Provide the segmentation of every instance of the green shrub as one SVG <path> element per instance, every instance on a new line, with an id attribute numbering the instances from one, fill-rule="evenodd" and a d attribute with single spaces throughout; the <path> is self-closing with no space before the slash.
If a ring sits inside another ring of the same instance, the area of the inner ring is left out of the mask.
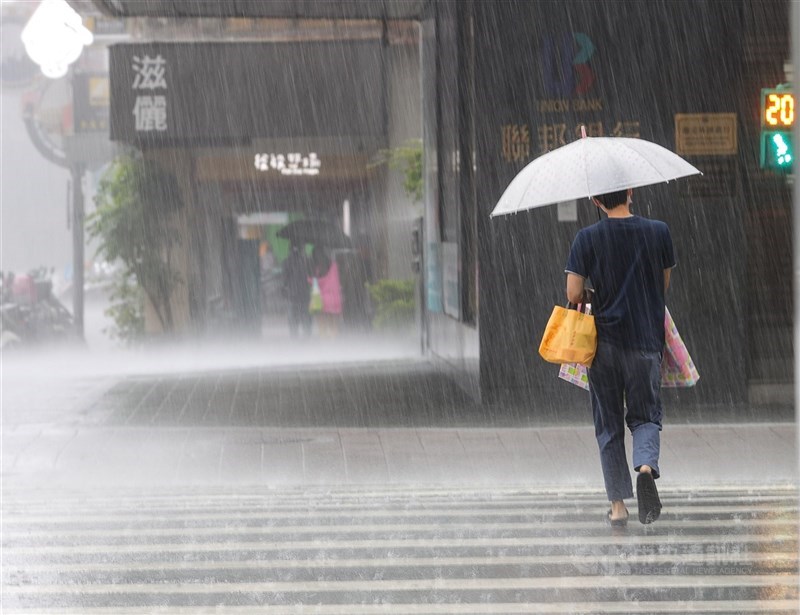
<path id="1" fill-rule="evenodd" d="M 113 328 L 103 330 L 113 339 L 116 338 L 128 345 L 133 345 L 142 340 L 145 330 L 144 307 L 144 294 L 137 282 L 135 277 L 123 270 L 116 272 L 110 287 L 110 306 L 105 311 L 106 316 L 112 319 L 114 323 Z"/>
<path id="2" fill-rule="evenodd" d="M 404 178 L 403 188 L 406 194 L 414 203 L 420 203 L 423 198 L 424 183 L 422 175 L 423 159 L 423 148 L 422 141 L 418 139 L 412 139 L 403 146 L 389 149 L 383 149 L 379 151 L 374 161 L 368 166 L 372 167 L 384 164 L 388 164 L 391 169 L 402 171 Z"/>
<path id="3" fill-rule="evenodd" d="M 369 292 L 375 307 L 375 315 L 374 324 L 375 328 L 385 330 L 403 328 L 413 324 L 415 315 L 414 280 L 379 280 L 376 284 L 368 285 Z"/>
<path id="4" fill-rule="evenodd" d="M 123 155 L 116 159 L 101 179 L 95 199 L 97 210 L 87 218 L 87 230 L 90 237 L 98 240 L 98 256 L 111 263 L 119 261 L 123 264 L 126 277 L 135 276 L 137 286 L 149 299 L 164 331 L 171 332 L 175 328 L 170 299 L 174 288 L 184 282 L 173 264 L 173 250 L 178 243 L 179 234 L 169 220 L 184 205 L 176 177 L 137 155 Z"/>

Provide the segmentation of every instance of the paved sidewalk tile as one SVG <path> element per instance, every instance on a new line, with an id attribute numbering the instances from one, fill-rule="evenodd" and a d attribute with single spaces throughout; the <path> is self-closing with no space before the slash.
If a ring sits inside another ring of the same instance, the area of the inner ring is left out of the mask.
<path id="1" fill-rule="evenodd" d="M 382 446 L 380 437 L 376 431 L 372 430 L 340 430 L 340 435 L 348 483 L 357 483 L 370 482 L 374 484 L 380 484 L 388 481 L 389 475 L 387 460 Z"/>
<path id="2" fill-rule="evenodd" d="M 304 466 L 303 443 L 309 439 L 307 435 L 286 430 L 261 431 L 262 443 L 261 476 L 260 483 L 278 486 L 304 484 L 305 479 Z"/>
<path id="3" fill-rule="evenodd" d="M 194 429 L 186 438 L 175 473 L 175 481 L 179 484 L 193 485 L 216 484 L 220 482 L 220 469 L 224 443 L 219 433 L 205 429 Z"/>
<path id="4" fill-rule="evenodd" d="M 11 403 L 3 421 L 2 476 L 5 486 L 98 486 L 384 485 L 422 484 L 463 486 L 495 484 L 530 486 L 602 488 L 602 474 L 591 420 L 585 412 L 565 412 L 554 426 L 511 407 L 502 409 L 517 426 L 486 427 L 487 411 L 465 397 L 446 377 L 419 361 L 324 368 L 291 371 L 268 368 L 148 376 L 104 377 L 64 382 L 60 392 L 37 389 L 20 379 L 5 402 Z M 689 412 L 682 422 L 667 423 L 662 431 L 661 485 L 672 489 L 725 484 L 796 484 L 798 480 L 797 428 L 793 422 L 696 424 Z M 629 433 L 625 439 L 630 460 L 631 442 Z"/>
<path id="5" fill-rule="evenodd" d="M 662 446 L 665 442 L 671 455 L 662 458 L 663 483 L 674 483 L 690 484 L 694 483 L 711 484 L 727 482 L 756 483 L 781 483 L 798 482 L 798 452 L 796 439 L 783 437 L 788 430 L 796 435 L 796 427 L 792 424 L 736 424 L 730 425 L 676 426 L 664 431 Z M 672 458 L 675 462 L 675 468 L 668 464 Z M 776 434 L 776 426 L 782 431 L 783 435 Z"/>
<path id="6" fill-rule="evenodd" d="M 457 430 L 441 429 L 433 430 L 417 430 L 418 436 L 423 447 L 428 465 L 427 472 L 427 482 L 441 482 L 454 481 L 460 484 L 474 477 L 470 456 L 459 437 Z"/>
<path id="7" fill-rule="evenodd" d="M 304 479 L 305 484 L 347 484 L 347 475 L 341 441 L 337 431 L 321 430 L 312 441 L 302 443 Z"/>
<path id="8" fill-rule="evenodd" d="M 602 487 L 602 476 L 592 427 L 458 430 L 379 429 L 330 429 L 254 430 L 246 428 L 121 428 L 65 430 L 33 436 L 29 433 L 9 450 L 17 451 L 11 465 L 3 466 L 6 486 L 46 480 L 50 485 L 207 485 L 446 484 L 450 485 L 501 484 Z M 662 439 L 661 485 L 681 487 L 727 484 L 786 484 L 798 482 L 797 445 L 785 433 L 796 431 L 793 424 L 678 426 L 666 430 Z M 626 440 L 630 458 L 630 437 Z"/>
<path id="9" fill-rule="evenodd" d="M 231 485 L 248 484 L 258 484 L 263 480 L 262 470 L 262 453 L 264 446 L 260 432 L 252 430 L 228 430 L 224 437 L 219 469 L 220 482 Z"/>
<path id="10" fill-rule="evenodd" d="M 390 482 L 399 483 L 406 481 L 408 476 L 424 476 L 430 466 L 423 446 L 416 430 L 402 429 L 380 430 L 378 433 L 385 456 Z"/>

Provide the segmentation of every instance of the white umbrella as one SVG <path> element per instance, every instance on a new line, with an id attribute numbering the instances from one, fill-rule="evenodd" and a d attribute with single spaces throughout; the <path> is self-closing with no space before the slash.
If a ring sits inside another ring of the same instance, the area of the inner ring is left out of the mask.
<path id="1" fill-rule="evenodd" d="M 585 137 L 540 156 L 528 164 L 512 181 L 490 215 L 496 216 L 525 210 L 551 204 L 664 182 L 701 172 L 677 155 L 661 146 L 643 139 L 616 137 Z"/>

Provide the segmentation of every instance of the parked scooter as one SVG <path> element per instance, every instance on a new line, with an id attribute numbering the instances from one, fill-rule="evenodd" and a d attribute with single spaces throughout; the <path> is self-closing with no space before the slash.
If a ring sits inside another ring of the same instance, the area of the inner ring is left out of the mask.
<path id="1" fill-rule="evenodd" d="M 52 272 L 44 268 L 39 268 L 27 274 L 15 275 L 12 271 L 0 276 L 2 280 L 0 313 L 1 319 L 0 342 L 4 348 L 45 341 L 62 340 L 72 335 L 74 329 L 72 315 L 67 309 L 55 296 L 52 291 Z"/>

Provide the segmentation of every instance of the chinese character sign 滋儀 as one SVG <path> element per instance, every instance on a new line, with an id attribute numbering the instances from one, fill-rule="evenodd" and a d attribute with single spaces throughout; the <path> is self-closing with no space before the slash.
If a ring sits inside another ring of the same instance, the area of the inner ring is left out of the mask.
<path id="1" fill-rule="evenodd" d="M 133 57 L 133 69 L 135 73 L 132 89 L 148 91 L 146 95 L 136 95 L 133 111 L 135 118 L 136 130 L 142 132 L 167 130 L 167 100 L 165 94 L 156 95 L 155 90 L 167 90 L 166 71 L 166 61 L 160 54 L 152 58 L 147 55 Z"/>

